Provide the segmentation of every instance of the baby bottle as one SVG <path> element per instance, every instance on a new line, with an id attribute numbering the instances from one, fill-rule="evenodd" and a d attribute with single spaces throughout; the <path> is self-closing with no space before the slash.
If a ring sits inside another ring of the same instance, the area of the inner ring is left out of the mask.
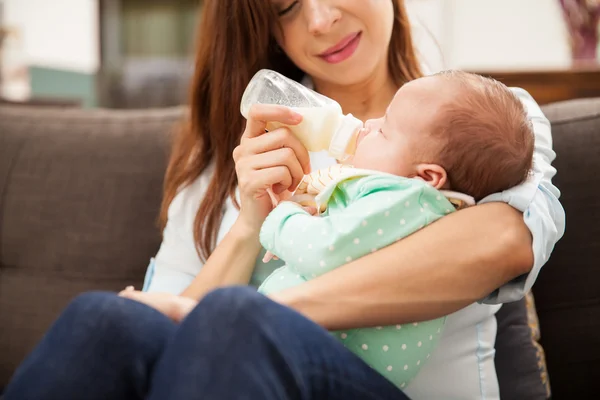
<path id="1" fill-rule="evenodd" d="M 362 122 L 350 114 L 344 115 L 340 106 L 337 102 L 314 91 L 272 70 L 263 69 L 257 72 L 248 85 L 242 97 L 241 106 L 241 114 L 247 119 L 250 108 L 254 104 L 275 104 L 287 106 L 303 116 L 302 122 L 296 126 L 286 125 L 295 136 L 301 141 L 308 151 L 320 151 L 327 150 L 331 156 L 341 161 L 354 154 L 356 147 L 356 141 L 358 133 L 363 126 Z M 283 126 L 283 124 L 271 122 L 267 124 L 267 131 Z"/>

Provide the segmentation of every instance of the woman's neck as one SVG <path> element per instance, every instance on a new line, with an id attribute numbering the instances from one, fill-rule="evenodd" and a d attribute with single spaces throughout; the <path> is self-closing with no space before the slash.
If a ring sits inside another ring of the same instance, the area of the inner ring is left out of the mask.
<path id="1" fill-rule="evenodd" d="M 349 113 L 363 121 L 369 119 L 382 117 L 398 89 L 397 85 L 394 83 L 390 75 L 386 74 L 374 74 L 373 77 L 366 81 L 348 86 L 336 85 L 329 82 L 314 80 L 315 89 L 320 93 L 338 102 L 342 108 L 344 113 Z"/>

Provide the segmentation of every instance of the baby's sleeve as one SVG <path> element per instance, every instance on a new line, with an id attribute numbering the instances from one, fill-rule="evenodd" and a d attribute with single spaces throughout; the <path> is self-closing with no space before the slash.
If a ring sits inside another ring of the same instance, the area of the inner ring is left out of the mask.
<path id="1" fill-rule="evenodd" d="M 322 274 L 395 242 L 418 230 L 454 210 L 451 203 L 436 190 L 425 183 L 412 179 L 374 175 L 341 183 L 333 196 L 338 198 L 338 203 L 348 202 L 343 206 L 330 203 L 327 216 L 312 216 L 296 204 L 289 202 L 283 202 L 268 216 L 261 230 L 260 240 L 264 247 L 274 253 L 298 273 L 308 278 Z"/>

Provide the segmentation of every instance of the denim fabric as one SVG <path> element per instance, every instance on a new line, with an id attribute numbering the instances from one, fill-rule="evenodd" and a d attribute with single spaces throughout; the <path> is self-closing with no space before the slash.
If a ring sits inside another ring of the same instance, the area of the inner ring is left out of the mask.
<path id="1" fill-rule="evenodd" d="M 107 293 L 88 293 L 79 296 L 71 303 L 16 372 L 5 394 L 5 400 L 48 400 L 52 399 L 123 400 L 147 399 L 151 400 L 188 399 L 218 400 L 257 399 L 271 400 L 288 399 L 373 399 L 409 399 L 401 391 L 347 350 L 325 330 L 295 312 L 272 301 L 249 287 L 234 287 L 217 290 L 207 295 L 179 326 L 163 315 L 145 305 Z"/>

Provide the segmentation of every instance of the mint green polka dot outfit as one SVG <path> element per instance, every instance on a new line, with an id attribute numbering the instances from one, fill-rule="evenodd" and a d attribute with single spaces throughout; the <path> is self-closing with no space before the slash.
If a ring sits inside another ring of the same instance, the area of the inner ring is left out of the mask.
<path id="1" fill-rule="evenodd" d="M 439 191 L 422 181 L 372 171 L 356 170 L 357 172 L 333 181 L 317 197 L 317 204 L 326 204 L 326 209 L 320 216 L 312 216 L 294 202 L 282 202 L 268 216 L 261 229 L 260 240 L 263 246 L 285 262 L 284 266 L 274 271 L 259 288 L 260 293 L 268 294 L 296 286 L 354 260 L 391 244 L 405 237 L 455 210 L 451 202 Z M 439 319 L 415 323 L 332 332 L 344 345 L 377 371 L 399 387 L 404 388 L 417 374 L 437 344 L 446 318 Z"/>

